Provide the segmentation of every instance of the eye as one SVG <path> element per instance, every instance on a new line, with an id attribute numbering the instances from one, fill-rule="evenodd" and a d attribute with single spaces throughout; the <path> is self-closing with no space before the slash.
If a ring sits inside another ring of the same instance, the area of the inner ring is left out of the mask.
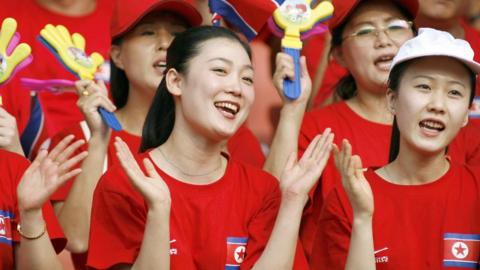
<path id="1" fill-rule="evenodd" d="M 212 71 L 220 75 L 226 75 L 227 73 L 226 69 L 222 68 L 213 68 Z"/>
<path id="2" fill-rule="evenodd" d="M 387 29 L 390 30 L 394 30 L 392 31 L 399 30 L 404 30 L 410 28 L 410 25 L 408 21 L 398 19 L 393 21 L 392 21 L 388 24 Z"/>
<path id="3" fill-rule="evenodd" d="M 427 84 L 419 84 L 415 85 L 415 88 L 425 91 L 427 91 L 431 89 L 431 87 Z"/>
<path id="4" fill-rule="evenodd" d="M 453 90 L 455 89 L 451 90 L 447 93 L 451 96 L 459 97 L 463 97 L 463 93 L 461 91 L 457 90 Z"/>
<path id="5" fill-rule="evenodd" d="M 249 85 L 253 85 L 253 78 L 251 77 L 245 76 L 247 77 L 244 77 L 241 79 Z"/>
<path id="6" fill-rule="evenodd" d="M 141 35 L 143 36 L 147 36 L 154 35 L 155 33 L 154 31 L 150 30 L 143 30 L 142 32 L 141 30 Z"/>
<path id="7" fill-rule="evenodd" d="M 370 35 L 375 32 L 375 28 L 373 27 L 363 27 L 359 29 L 353 34 L 356 36 L 365 36 Z"/>

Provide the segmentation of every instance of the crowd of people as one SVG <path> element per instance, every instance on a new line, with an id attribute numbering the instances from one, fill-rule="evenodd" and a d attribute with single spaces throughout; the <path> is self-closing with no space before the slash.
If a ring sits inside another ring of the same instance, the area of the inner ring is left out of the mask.
<path id="1" fill-rule="evenodd" d="M 480 30 L 478 26 L 478 0 L 331 0 L 335 11 L 326 23 L 328 31 L 305 41 L 304 55 L 300 57 L 300 96 L 293 100 L 284 95 L 284 81 L 295 78 L 294 59 L 279 49 L 279 39 L 268 32 L 266 19 L 256 42 L 269 44 L 272 55 L 270 78 L 257 77 L 254 52 L 243 33 L 229 18 L 214 17 L 221 25 L 211 25 L 209 0 L 20 0 L 1 3 L 0 20 L 15 18 L 20 41 L 31 45 L 33 61 L 0 87 L 0 269 L 69 270 L 57 255 L 63 250 L 70 252 L 74 269 L 313 269 L 475 269 L 480 267 L 480 84 Z M 88 54 L 98 52 L 105 60 L 92 79 L 80 79 L 69 72 L 37 38 L 45 24 L 64 25 L 71 33 L 81 33 L 86 39 L 82 49 Z M 255 121 L 256 115 L 249 115 L 255 102 L 257 80 L 271 80 L 282 102 L 271 143 L 260 141 L 245 120 Z M 73 85 L 59 89 L 28 89 L 22 82 L 23 78 L 70 80 Z M 122 128 L 114 131 L 102 118 L 101 109 L 114 114 Z M 261 1 L 246 1 L 236 8 L 254 13 Z M 0 51 L 2 73 L 13 49 Z M 2 28 L 0 43 L 5 42 L 7 32 Z"/>

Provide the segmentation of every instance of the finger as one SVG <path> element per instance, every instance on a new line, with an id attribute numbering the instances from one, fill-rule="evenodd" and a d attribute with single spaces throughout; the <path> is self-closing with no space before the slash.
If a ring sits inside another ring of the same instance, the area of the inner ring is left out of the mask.
<path id="1" fill-rule="evenodd" d="M 11 68 L 13 69 L 14 68 L 20 63 L 26 59 L 31 53 L 31 48 L 28 44 L 24 43 L 22 43 L 14 49 L 10 57 L 13 61 L 13 65 L 14 64 Z"/>
<path id="2" fill-rule="evenodd" d="M 87 96 L 92 93 L 95 92 L 93 88 L 91 87 L 95 84 L 92 80 L 86 79 L 82 79 L 84 80 L 79 80 L 75 82 L 75 87 L 77 91 L 77 93 L 80 97 L 85 96 Z"/>
<path id="3" fill-rule="evenodd" d="M 53 47 L 57 50 L 60 50 L 63 46 L 62 47 L 63 44 L 62 39 L 58 36 L 56 28 L 51 24 L 47 24 L 44 29 L 41 30 L 40 35 Z"/>
<path id="4" fill-rule="evenodd" d="M 27 169 L 24 174 L 25 175 L 30 172 L 38 169 L 43 161 L 47 156 L 48 155 L 48 151 L 43 149 L 41 150 L 40 150 L 38 154 L 34 160 Z"/>
<path id="5" fill-rule="evenodd" d="M 321 165 L 325 165 L 330 156 L 331 151 L 334 137 L 334 134 L 328 134 L 324 142 L 320 145 L 319 150 L 315 152 L 315 156 L 314 156 L 316 163 Z"/>
<path id="6" fill-rule="evenodd" d="M 147 158 L 143 159 L 143 162 L 147 172 L 147 175 L 152 178 L 157 178 L 162 179 L 160 175 L 158 173 L 151 161 Z"/>
<path id="7" fill-rule="evenodd" d="M 355 154 L 352 158 L 352 166 L 353 166 L 355 171 L 355 175 L 356 179 L 365 179 L 364 176 L 364 169 L 362 165 L 362 162 L 360 156 L 356 155 Z"/>
<path id="8" fill-rule="evenodd" d="M 67 160 L 66 162 L 60 163 L 61 164 L 59 167 L 61 174 L 63 174 L 63 172 L 67 172 L 68 171 L 74 166 L 84 159 L 88 156 L 88 152 L 86 151 L 84 151 Z"/>
<path id="9" fill-rule="evenodd" d="M 63 44 L 66 44 L 66 47 L 73 47 L 73 44 L 71 38 L 70 33 L 67 28 L 62 25 L 57 25 L 56 27 L 58 38 L 62 40 Z"/>
<path id="10" fill-rule="evenodd" d="M 15 32 L 17 27 L 17 24 L 15 20 L 11 18 L 5 18 L 7 19 L 3 20 L 2 26 L 0 30 L 0 49 L 2 53 L 2 54 L 6 52 L 7 48 L 7 47 Z"/>
<path id="11" fill-rule="evenodd" d="M 72 36 L 73 45 L 77 48 L 84 52 L 85 52 L 85 45 L 86 43 L 84 38 L 81 34 L 75 33 Z"/>
<path id="12" fill-rule="evenodd" d="M 108 91 L 104 81 L 102 80 L 98 80 L 97 83 L 98 87 L 99 85 L 99 90 L 103 95 L 108 96 Z"/>
<path id="13" fill-rule="evenodd" d="M 335 168 L 336 166 L 337 170 L 341 172 L 341 166 L 340 162 L 341 156 L 340 158 L 341 153 L 339 148 L 338 147 L 334 142 L 332 145 L 332 149 L 334 156 Z"/>
<path id="14" fill-rule="evenodd" d="M 61 175 L 58 179 L 58 181 L 57 188 L 62 185 L 67 181 L 72 179 L 78 175 L 82 172 L 82 170 L 81 168 L 77 168 L 75 169 L 70 171 L 66 173 Z"/>
<path id="15" fill-rule="evenodd" d="M 56 162 L 60 162 L 61 163 L 68 159 L 73 153 L 83 145 L 85 144 L 85 141 L 81 139 L 76 141 L 75 142 L 70 144 L 65 150 L 58 154 L 58 155 L 55 160 Z"/>
<path id="16" fill-rule="evenodd" d="M 69 135 L 64 138 L 51 150 L 49 155 L 47 156 L 53 160 L 55 160 L 59 154 L 60 153 L 67 147 L 74 138 L 76 136 L 72 135 Z"/>
<path id="17" fill-rule="evenodd" d="M 115 144 L 114 142 L 117 152 L 117 156 L 118 156 L 122 166 L 129 177 L 130 179 L 131 177 L 134 182 L 137 182 L 139 177 L 143 176 L 144 175 L 133 156 L 125 142 L 118 137 L 115 138 Z"/>
<path id="18" fill-rule="evenodd" d="M 331 140 L 333 137 L 332 138 L 331 128 L 326 128 L 322 134 L 315 150 L 313 153 L 315 161 L 316 160 L 320 159 L 319 158 L 326 149 L 329 149 L 330 151 L 331 145 Z"/>
<path id="19" fill-rule="evenodd" d="M 310 142 L 301 159 L 299 160 L 304 160 L 304 158 L 307 159 L 311 158 L 313 152 L 321 137 L 320 135 L 316 135 L 312 141 Z"/>
<path id="20" fill-rule="evenodd" d="M 344 139 L 343 142 L 342 151 L 343 149 L 343 165 L 345 169 L 347 169 L 350 162 L 351 152 L 351 147 L 348 141 L 349 140 Z"/>
<path id="21" fill-rule="evenodd" d="M 301 56 L 300 59 L 301 75 L 302 78 L 308 76 L 309 76 L 308 70 L 307 67 L 306 58 L 305 56 Z"/>

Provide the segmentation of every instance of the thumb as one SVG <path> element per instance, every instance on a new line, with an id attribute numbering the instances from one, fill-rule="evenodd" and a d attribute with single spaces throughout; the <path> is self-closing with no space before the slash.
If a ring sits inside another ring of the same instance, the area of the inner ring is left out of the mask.
<path id="1" fill-rule="evenodd" d="M 301 73 L 301 77 L 309 76 L 308 70 L 306 62 L 306 58 L 305 56 L 301 56 L 300 59 L 300 65 Z"/>

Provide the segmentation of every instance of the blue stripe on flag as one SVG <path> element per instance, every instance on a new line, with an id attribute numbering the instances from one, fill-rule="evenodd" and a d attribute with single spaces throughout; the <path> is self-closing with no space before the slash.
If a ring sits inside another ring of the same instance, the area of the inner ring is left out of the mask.
<path id="1" fill-rule="evenodd" d="M 471 268 L 476 269 L 478 265 L 478 263 L 472 262 L 454 261 L 448 260 L 444 260 L 444 267 L 452 267 L 467 268 Z"/>
<path id="2" fill-rule="evenodd" d="M 468 234 L 450 233 L 445 233 L 444 236 L 444 240 L 450 239 L 454 239 L 471 240 L 480 240 L 480 234 Z"/>
<path id="3" fill-rule="evenodd" d="M 44 120 L 43 112 L 39 101 L 37 95 L 33 95 L 31 99 L 32 107 L 29 120 L 25 129 L 20 139 L 23 150 L 26 156 L 29 157 L 42 131 Z"/>
<path id="4" fill-rule="evenodd" d="M 0 243 L 2 243 L 6 244 L 10 246 L 12 246 L 12 239 L 9 239 L 5 237 L 0 237 Z"/>
<path id="5" fill-rule="evenodd" d="M 0 216 L 7 217 L 11 219 L 15 218 L 14 217 L 14 214 L 8 211 L 0 210 Z"/>
<path id="6" fill-rule="evenodd" d="M 248 238 L 246 237 L 227 237 L 227 243 L 240 244 L 246 244 L 248 242 Z"/>

